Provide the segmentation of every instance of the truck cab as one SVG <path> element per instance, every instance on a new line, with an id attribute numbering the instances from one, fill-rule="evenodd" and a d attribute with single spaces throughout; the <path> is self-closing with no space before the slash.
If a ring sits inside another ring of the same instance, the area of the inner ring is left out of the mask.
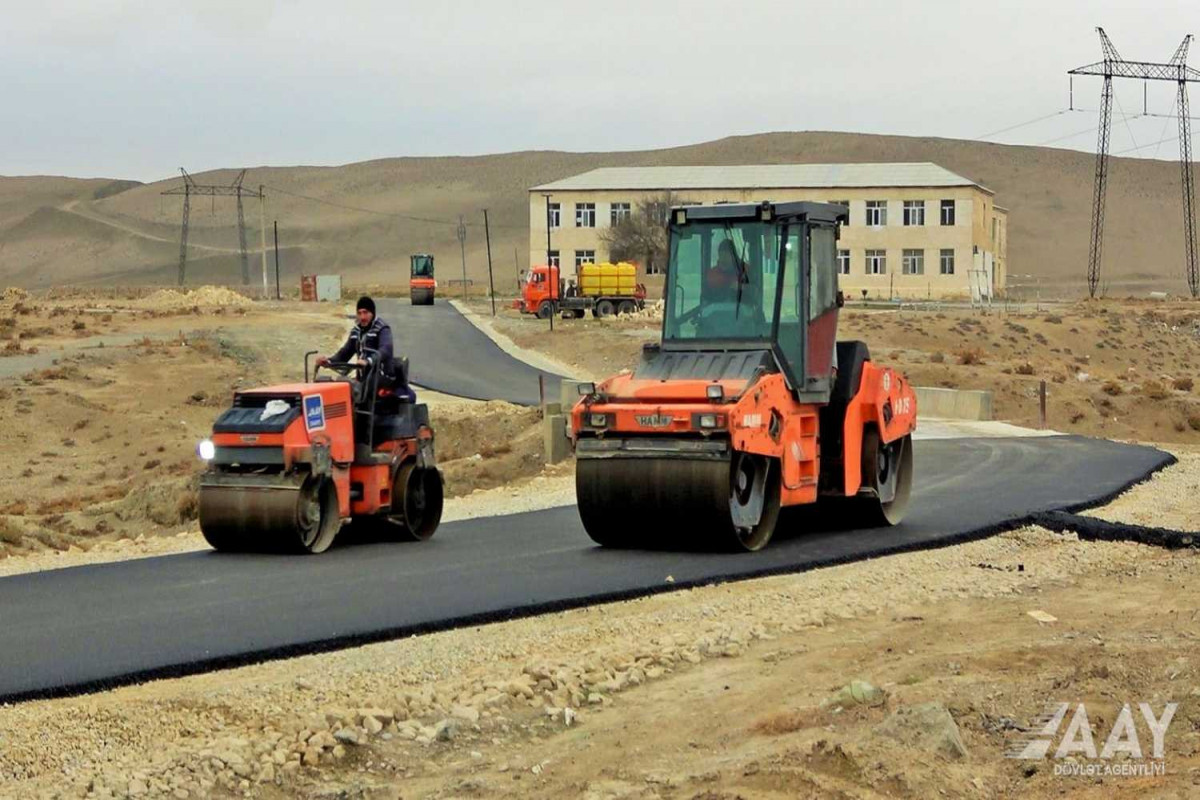
<path id="1" fill-rule="evenodd" d="M 557 300 L 563 296 L 559 267 L 554 265 L 535 265 L 528 272 L 522 285 L 521 297 L 518 301 L 518 307 L 523 313 L 534 314 L 542 319 L 547 319 L 557 311 Z"/>

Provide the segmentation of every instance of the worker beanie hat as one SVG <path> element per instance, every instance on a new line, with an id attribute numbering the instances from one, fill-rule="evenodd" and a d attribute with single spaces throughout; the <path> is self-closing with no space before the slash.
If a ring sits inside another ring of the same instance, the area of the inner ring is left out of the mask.
<path id="1" fill-rule="evenodd" d="M 357 302 L 356 310 L 367 310 L 373 314 L 377 313 L 374 301 L 368 296 L 361 296 Z"/>

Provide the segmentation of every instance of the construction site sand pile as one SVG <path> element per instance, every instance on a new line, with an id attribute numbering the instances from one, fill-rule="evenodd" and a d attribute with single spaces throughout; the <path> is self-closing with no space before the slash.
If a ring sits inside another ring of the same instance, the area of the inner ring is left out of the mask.
<path id="1" fill-rule="evenodd" d="M 189 291 L 180 291 L 169 289 L 161 289 L 139 301 L 139 305 L 161 311 L 181 310 L 196 307 L 219 307 L 251 305 L 252 300 L 232 290 L 223 287 L 203 286 Z"/>

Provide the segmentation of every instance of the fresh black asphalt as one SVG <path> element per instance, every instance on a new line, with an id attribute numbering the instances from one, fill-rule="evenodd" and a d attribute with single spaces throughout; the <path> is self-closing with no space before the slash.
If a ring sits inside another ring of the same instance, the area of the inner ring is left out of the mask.
<path id="1" fill-rule="evenodd" d="M 410 358 L 410 382 L 442 393 L 479 400 L 498 399 L 521 405 L 531 406 L 539 403 L 539 375 L 543 377 L 547 397 L 555 401 L 560 395 L 559 383 L 562 376 L 540 370 L 509 355 L 471 323 L 447 300 L 439 297 L 432 306 L 412 306 L 407 299 L 381 299 L 377 301 L 379 314 L 392 328 L 395 352 Z"/>
<path id="2" fill-rule="evenodd" d="M 741 555 L 604 550 L 591 545 L 573 507 L 445 524 L 428 543 L 355 542 L 347 535 L 327 553 L 310 557 L 225 554 L 207 551 L 12 576 L 0 580 L 0 701 L 79 692 L 160 676 L 186 674 L 263 659 L 317 651 L 713 582 L 787 572 L 968 540 L 1017 526 L 1044 511 L 1077 509 L 1102 502 L 1174 459 L 1151 448 L 1077 437 L 929 440 L 915 444 L 915 490 L 907 520 L 895 529 L 823 530 L 797 517 L 782 519 L 786 530 L 762 552 Z"/>

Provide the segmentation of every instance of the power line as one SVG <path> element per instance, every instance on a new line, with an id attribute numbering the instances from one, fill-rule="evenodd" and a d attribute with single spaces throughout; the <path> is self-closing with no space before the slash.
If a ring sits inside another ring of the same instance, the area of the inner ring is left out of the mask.
<path id="1" fill-rule="evenodd" d="M 286 190 L 273 186 L 266 186 L 273 192 L 316 203 L 351 211 L 430 224 L 446 225 L 456 227 L 460 224 L 458 220 L 450 220 L 419 216 L 368 208 L 298 193 Z M 497 224 L 491 226 L 496 227 L 525 230 L 524 226 Z M 479 223 L 465 223 L 469 227 L 482 227 Z"/>
<path id="2" fill-rule="evenodd" d="M 978 136 L 972 138 L 975 140 L 981 140 L 1024 127 L 1067 113 L 1071 109 L 1064 109 L 1048 114 L 995 131 Z"/>

